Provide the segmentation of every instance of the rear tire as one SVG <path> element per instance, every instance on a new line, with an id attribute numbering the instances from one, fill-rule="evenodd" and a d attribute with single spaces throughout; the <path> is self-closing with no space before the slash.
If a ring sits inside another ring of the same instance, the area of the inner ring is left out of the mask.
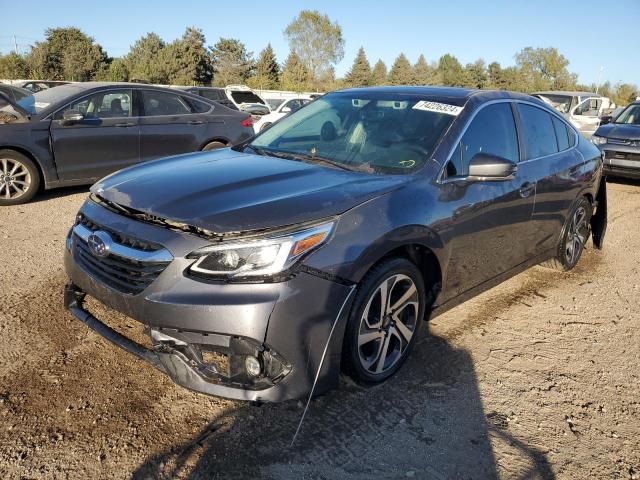
<path id="1" fill-rule="evenodd" d="M 560 240 L 555 257 L 542 263 L 542 266 L 556 270 L 563 271 L 568 271 L 574 268 L 578 262 L 584 250 L 587 241 L 591 232 L 590 227 L 590 222 L 592 214 L 592 208 L 591 204 L 585 197 L 581 197 L 574 206 L 569 215 Z"/>
<path id="2" fill-rule="evenodd" d="M 342 355 L 344 371 L 356 381 L 372 384 L 381 382 L 393 375 L 407 358 L 412 349 L 423 322 L 426 299 L 424 282 L 420 270 L 411 262 L 404 258 L 391 258 L 374 267 L 364 278 L 358 290 L 347 322 Z"/>
<path id="3" fill-rule="evenodd" d="M 13 150 L 6 150 L 0 150 L 0 206 L 16 205 L 26 203 L 32 199 L 39 189 L 41 180 L 38 169 L 33 161 L 26 156 Z"/>
<path id="4" fill-rule="evenodd" d="M 203 147 L 202 151 L 210 151 L 226 147 L 226 146 L 227 145 L 222 142 L 218 141 L 214 141 L 207 144 Z"/>

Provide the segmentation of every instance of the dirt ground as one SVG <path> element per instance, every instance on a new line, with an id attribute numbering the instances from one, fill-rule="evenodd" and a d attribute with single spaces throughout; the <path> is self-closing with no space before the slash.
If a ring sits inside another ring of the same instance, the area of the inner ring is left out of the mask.
<path id="1" fill-rule="evenodd" d="M 289 445 L 303 409 L 301 402 L 257 406 L 200 395 L 174 385 L 167 377 L 100 338 L 62 309 L 62 290 L 65 280 L 61 259 L 65 235 L 88 189 L 79 187 L 45 194 L 29 205 L 0 208 L 0 478 L 287 478 L 356 479 L 377 478 L 482 479 L 487 478 L 640 479 L 640 182 L 621 182 L 609 184 L 609 230 L 604 252 L 588 248 L 574 273 L 564 274 L 536 267 L 434 320 L 399 374 L 384 385 L 366 389 L 343 379 L 340 389 L 313 401 L 295 446 Z M 95 302 L 89 306 L 99 317 L 114 316 L 121 328 L 134 330 L 136 322 L 108 311 Z"/>

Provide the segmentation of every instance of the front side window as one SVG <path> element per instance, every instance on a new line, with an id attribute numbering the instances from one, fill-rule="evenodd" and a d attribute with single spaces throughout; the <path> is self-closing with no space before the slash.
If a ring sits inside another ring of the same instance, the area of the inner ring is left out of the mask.
<path id="1" fill-rule="evenodd" d="M 540 108 L 525 104 L 517 104 L 522 126 L 523 136 L 526 152 L 526 159 L 531 159 L 550 155 L 558 152 L 558 146 L 555 129 L 552 120 L 552 115 Z"/>
<path id="2" fill-rule="evenodd" d="M 113 90 L 105 92 L 99 92 L 84 98 L 77 100 L 55 114 L 54 119 L 57 120 L 62 119 L 65 110 L 77 110 L 83 114 L 86 119 L 101 119 L 130 117 L 132 114 L 132 90 Z"/>
<path id="3" fill-rule="evenodd" d="M 453 153 L 446 170 L 447 177 L 468 175 L 470 161 L 477 153 L 485 153 L 505 158 L 514 162 L 518 162 L 519 158 L 518 142 L 512 109 L 510 103 L 495 103 L 482 108 L 473 119 Z"/>
<path id="4" fill-rule="evenodd" d="M 356 170 L 372 173 L 383 173 L 398 174 L 409 173 L 423 166 L 433 152 L 438 141 L 454 119 L 453 115 L 421 108 L 424 98 L 414 95 L 387 93 L 355 93 L 341 92 L 327 95 L 287 116 L 257 136 L 249 146 L 258 153 L 319 163 L 330 162 L 341 168 Z"/>
<path id="5" fill-rule="evenodd" d="M 632 104 L 625 109 L 616 119 L 613 123 L 617 124 L 621 124 L 640 125 L 640 104 Z"/>
<path id="6" fill-rule="evenodd" d="M 191 109 L 184 99 L 181 96 L 166 92 L 146 90 L 142 92 L 144 111 L 145 116 L 156 116 L 179 115 L 187 114 L 191 113 Z"/>

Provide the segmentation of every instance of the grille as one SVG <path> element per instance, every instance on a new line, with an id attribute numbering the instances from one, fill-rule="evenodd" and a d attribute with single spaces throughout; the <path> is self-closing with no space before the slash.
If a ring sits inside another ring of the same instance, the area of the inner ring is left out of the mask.
<path id="1" fill-rule="evenodd" d="M 87 274 L 116 290 L 128 294 L 139 294 L 153 282 L 167 266 L 171 262 L 167 261 L 160 262 L 154 261 L 133 260 L 112 253 L 105 257 L 96 257 L 90 250 L 85 240 L 75 235 L 73 255 L 76 262 Z M 80 216 L 76 221 L 92 231 L 102 230 L 108 232 L 117 243 L 148 252 L 158 250 L 163 247 L 156 244 L 125 236 L 95 223 L 85 216 Z"/>
<path id="2" fill-rule="evenodd" d="M 610 151 L 606 153 L 606 158 L 613 159 L 620 159 L 625 160 L 640 161 L 640 154 L 633 153 L 617 152 Z"/>

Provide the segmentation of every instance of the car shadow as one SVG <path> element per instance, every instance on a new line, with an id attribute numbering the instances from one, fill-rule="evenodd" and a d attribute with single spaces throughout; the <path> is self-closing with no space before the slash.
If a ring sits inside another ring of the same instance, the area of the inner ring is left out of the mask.
<path id="1" fill-rule="evenodd" d="M 340 388 L 312 401 L 301 431 L 292 447 L 291 442 L 303 409 L 303 402 L 258 405 L 242 404 L 214 418 L 193 437 L 145 460 L 132 475 L 134 479 L 161 478 L 334 478 L 357 479 L 380 478 L 461 478 L 496 479 L 501 477 L 494 453 L 496 444 L 508 446 L 510 459 L 517 458 L 519 467 L 516 475 L 509 468 L 509 478 L 554 478 L 554 474 L 543 452 L 522 442 L 509 431 L 508 418 L 500 413 L 484 411 L 472 358 L 466 350 L 455 347 L 442 338 L 423 331 L 412 354 L 399 372 L 385 383 L 365 388 L 343 378 Z"/>
<path id="2" fill-rule="evenodd" d="M 623 177 L 611 175 L 607 175 L 607 182 L 632 186 L 640 186 L 640 179 L 634 179 Z"/>
<path id="3" fill-rule="evenodd" d="M 34 203 L 43 202 L 62 197 L 69 196 L 76 194 L 84 193 L 88 195 L 89 191 L 91 185 L 82 185 L 80 186 L 74 186 L 51 189 L 38 192 L 35 196 L 29 203 Z"/>

